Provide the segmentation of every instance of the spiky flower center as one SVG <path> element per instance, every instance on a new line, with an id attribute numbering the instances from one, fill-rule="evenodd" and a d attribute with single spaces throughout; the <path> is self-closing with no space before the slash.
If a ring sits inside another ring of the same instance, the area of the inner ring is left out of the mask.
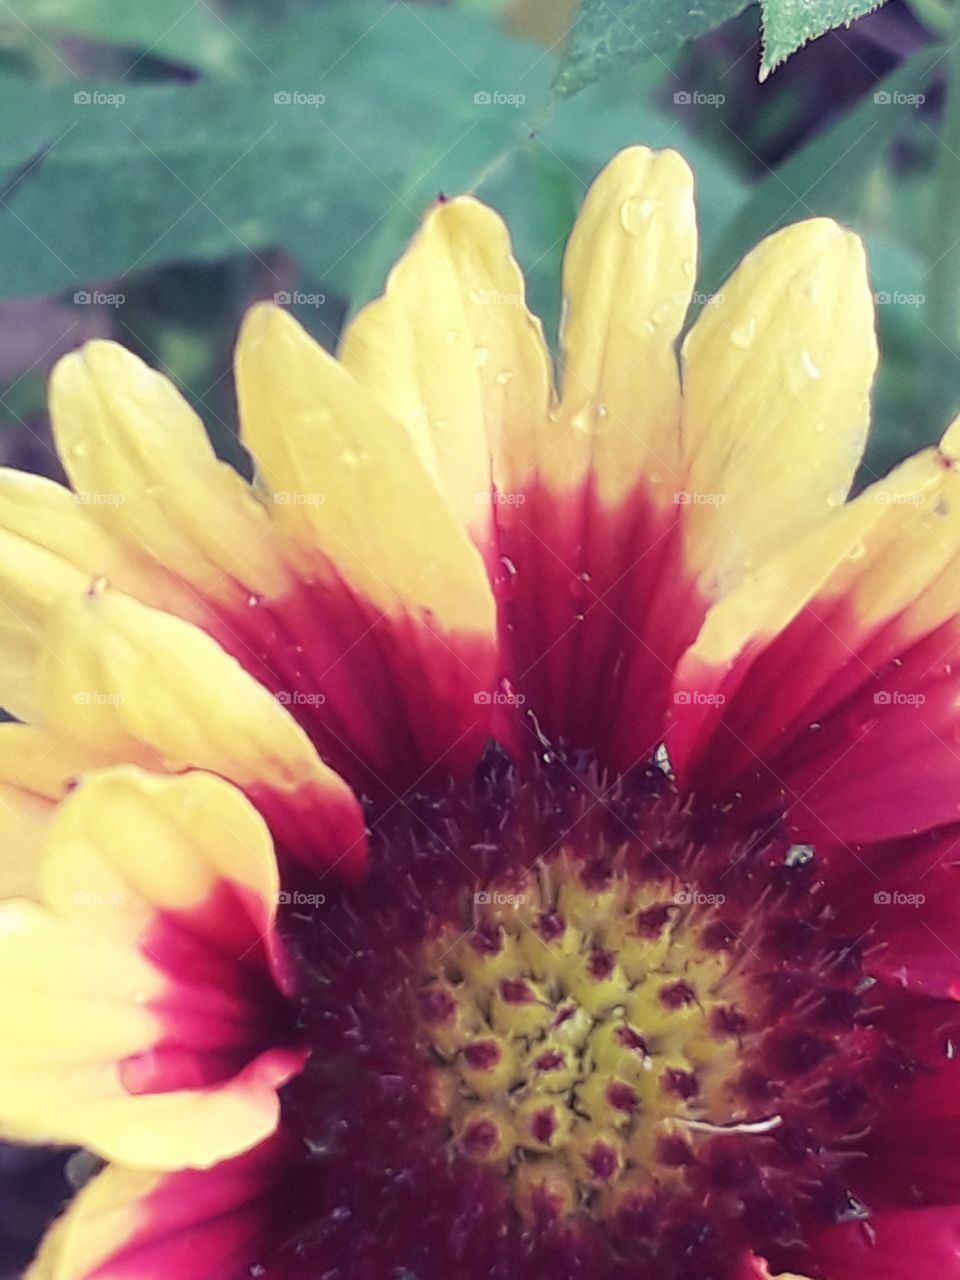
<path id="1" fill-rule="evenodd" d="M 564 850 L 517 880 L 494 882 L 471 895 L 469 930 L 448 923 L 424 948 L 417 1010 L 436 1065 L 438 1094 L 449 1118 L 451 1143 L 470 1160 L 501 1166 L 511 1183 L 517 1208 L 526 1220 L 542 1222 L 587 1208 L 598 1215 L 616 1208 L 620 1186 L 654 1188 L 657 1178 L 680 1179 L 692 1134 L 734 1121 L 722 1083 L 736 1069 L 737 1043 L 729 1034 L 742 996 L 728 953 L 707 949 L 701 940 L 714 925 L 723 894 L 705 895 L 675 880 L 646 881 L 630 876 L 624 867 L 584 864 L 574 850 Z"/>
<path id="2" fill-rule="evenodd" d="M 411 797 L 371 820 L 375 857 L 365 884 L 314 894 L 292 892 L 281 926 L 301 972 L 300 1032 L 311 1053 L 304 1070 L 283 1092 L 283 1123 L 307 1153 L 290 1200 L 283 1250 L 291 1280 L 318 1275 L 448 1277 L 452 1266 L 464 1280 L 590 1276 L 592 1280 L 729 1280 L 745 1250 L 767 1258 L 773 1273 L 809 1271 L 805 1242 L 827 1225 L 870 1218 L 870 1134 L 912 1094 L 919 1067 L 870 976 L 871 929 L 843 932 L 816 850 L 794 845 L 777 819 L 739 826 L 735 811 L 697 810 L 679 797 L 664 761 L 652 761 L 620 779 L 605 778 L 588 760 L 547 756 L 522 769 L 493 749 L 469 786 Z"/>

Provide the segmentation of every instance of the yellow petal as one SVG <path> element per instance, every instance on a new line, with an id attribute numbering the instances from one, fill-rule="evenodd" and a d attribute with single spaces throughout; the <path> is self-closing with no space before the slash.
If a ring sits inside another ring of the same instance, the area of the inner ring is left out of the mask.
<path id="1" fill-rule="evenodd" d="M 341 358 L 345 366 L 407 426 L 421 460 L 460 520 L 486 548 L 491 529 L 491 454 L 498 455 L 503 438 L 511 439 L 545 417 L 550 404 L 552 371 L 540 324 L 525 306 L 523 276 L 512 254 L 508 232 L 498 214 L 468 196 L 434 206 L 405 255 L 390 274 L 385 295 L 363 309 L 346 331 Z"/>
<path id="2" fill-rule="evenodd" d="M 335 584 L 337 577 L 383 613 L 430 616 L 445 630 L 493 634 L 493 600 L 480 557 L 457 524 L 405 432 L 370 393 L 303 331 L 293 318 L 274 307 L 260 303 L 246 315 L 237 350 L 237 384 L 244 437 L 272 494 L 276 525 L 289 541 L 290 554 L 305 579 Z"/>
<path id="3" fill-rule="evenodd" d="M 7 469 L 0 469 L 0 703 L 20 718 L 35 718 L 36 710 L 31 676 L 41 647 L 41 638 L 51 604 L 67 592 L 82 590 L 92 577 L 103 575 L 126 582 L 138 574 L 134 562 L 97 525 L 86 508 L 67 489 L 44 478 Z"/>
<path id="4" fill-rule="evenodd" d="M 272 971 L 269 950 L 276 913 L 278 879 L 269 832 L 255 810 L 229 784 L 202 774 L 163 780 L 128 768 L 90 777 L 62 803 L 52 824 L 39 875 L 46 908 L 22 901 L 0 904 L 0 1125 L 9 1137 L 90 1146 L 96 1153 L 140 1167 L 206 1166 L 254 1145 L 275 1130 L 278 1114 L 276 1089 L 297 1067 L 297 1054 L 248 1048 L 268 1010 L 259 1008 L 261 986 L 243 984 L 248 969 Z M 224 969 L 223 987 L 198 978 L 183 956 L 185 926 L 205 972 L 212 962 Z"/>
<path id="5" fill-rule="evenodd" d="M 57 801 L 61 799 L 77 776 L 86 769 L 99 767 L 105 762 L 94 753 L 79 748 L 65 736 L 31 726 L 10 723 L 0 725 L 0 897 L 36 897 L 39 891 L 38 882 L 39 857 Z"/>
<path id="6" fill-rule="evenodd" d="M 844 501 L 863 450 L 869 418 L 869 395 L 877 358 L 873 304 L 863 248 L 858 238 L 828 219 L 813 219 L 776 232 L 751 251 L 699 317 L 683 346 L 683 449 L 687 464 L 685 513 L 689 556 L 710 595 L 721 594 L 781 545 L 798 537 Z"/>
<path id="7" fill-rule="evenodd" d="M 343 869 L 362 865 L 364 856 L 363 820 L 351 790 L 318 757 L 308 737 L 278 701 L 205 633 L 181 620 L 106 588 L 66 599 L 53 613 L 36 679 L 46 722 L 104 757 L 173 773 L 196 767 L 231 780 L 263 807 L 278 838 L 316 866 L 344 859 Z"/>
<path id="8" fill-rule="evenodd" d="M 556 488 L 568 488 L 592 463 L 600 499 L 613 506 L 642 478 L 672 498 L 678 466 L 679 382 L 675 346 L 693 290 L 697 247 L 692 173 L 677 152 L 632 147 L 616 156 L 592 185 L 573 230 L 564 263 L 564 321 L 561 335 L 564 363 L 560 417 L 529 438 L 527 466 L 540 468 Z"/>
<path id="9" fill-rule="evenodd" d="M 215 457 L 201 421 L 169 380 L 114 342 L 95 341 L 60 360 L 51 377 L 50 405 L 55 437 L 69 477 L 93 517 L 113 533 L 206 593 L 222 594 L 242 582 L 245 593 L 277 587 L 282 568 L 269 538 L 270 517 L 238 474 Z"/>

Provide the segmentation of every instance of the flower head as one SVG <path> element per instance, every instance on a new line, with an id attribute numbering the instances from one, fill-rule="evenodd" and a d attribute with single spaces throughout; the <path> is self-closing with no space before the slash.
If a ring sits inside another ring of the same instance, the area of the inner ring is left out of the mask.
<path id="1" fill-rule="evenodd" d="M 803 222 L 769 236 L 706 304 L 675 354 L 695 282 L 696 234 L 690 173 L 678 155 L 634 148 L 617 155 L 591 189 L 566 251 L 559 383 L 499 217 L 470 197 L 438 203 L 378 298 L 354 319 L 334 360 L 276 307 L 254 307 L 239 336 L 237 384 L 243 438 L 256 463 L 252 486 L 213 457 L 200 423 L 170 384 L 114 344 L 94 343 L 59 364 L 50 390 L 55 434 L 75 492 L 16 472 L 0 475 L 1 700 L 27 723 L 0 727 L 8 901 L 0 909 L 0 1125 L 13 1138 L 85 1145 L 108 1162 L 53 1228 L 34 1266 L 34 1280 L 166 1280 L 187 1265 L 210 1280 L 400 1277 L 594 1277 L 598 1280 L 740 1280 L 960 1275 L 956 937 L 958 486 L 956 431 L 847 502 L 865 439 L 876 347 L 865 262 L 858 238 L 826 219 Z"/>

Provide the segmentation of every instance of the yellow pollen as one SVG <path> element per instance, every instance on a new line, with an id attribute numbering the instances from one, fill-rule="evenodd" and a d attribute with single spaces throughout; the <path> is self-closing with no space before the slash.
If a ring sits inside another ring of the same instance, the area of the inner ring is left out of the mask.
<path id="1" fill-rule="evenodd" d="M 737 1011 L 737 981 L 728 952 L 705 944 L 706 931 L 717 919 L 718 904 L 674 880 L 638 881 L 624 873 L 600 876 L 572 853 L 562 853 L 518 881 L 490 885 L 470 901 L 465 926 L 446 925 L 421 951 L 418 1009 L 425 1048 L 434 1063 L 437 1106 L 449 1125 L 450 1141 L 466 1159 L 500 1167 L 509 1175 L 516 1204 L 524 1217 L 565 1217 L 581 1208 L 604 1215 L 622 1196 L 684 1179 L 683 1152 L 703 1134 L 741 1119 L 728 1086 L 737 1066 L 738 1044 L 722 1014 Z"/>

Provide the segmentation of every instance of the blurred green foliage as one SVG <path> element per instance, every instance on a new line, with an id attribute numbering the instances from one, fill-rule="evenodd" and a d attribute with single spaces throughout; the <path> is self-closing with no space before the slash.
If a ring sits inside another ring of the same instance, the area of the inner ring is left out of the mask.
<path id="1" fill-rule="evenodd" d="M 761 9 L 738 0 L 669 4 L 647 0 L 589 0 L 536 15 L 536 0 L 460 0 L 448 4 L 366 0 L 149 0 L 6 0 L 0 12 L 0 299 L 48 299 L 50 323 L 0 389 L 3 421 L 42 432 L 41 372 L 50 351 L 97 331 L 111 332 L 173 375 L 198 405 L 221 452 L 235 457 L 228 355 L 242 309 L 256 296 L 281 297 L 331 347 L 348 312 L 375 294 L 429 202 L 440 192 L 474 191 L 507 216 L 535 307 L 556 327 L 562 248 L 586 185 L 615 150 L 633 142 L 676 147 L 698 176 L 702 238 L 701 296 L 716 289 L 741 254 L 776 225 L 820 213 L 841 218 L 863 233 L 870 248 L 885 359 L 869 468 L 874 473 L 936 434 L 957 404 L 957 205 L 960 139 L 943 136 L 951 117 L 942 110 L 952 9 L 942 0 L 927 0 L 913 13 L 900 2 L 804 47 L 761 86 L 756 77 L 811 37 L 869 7 L 860 0 L 765 0 Z M 24 312 L 20 303 L 2 305 L 12 326 Z M 553 31 L 546 45 L 520 33 Z"/>

